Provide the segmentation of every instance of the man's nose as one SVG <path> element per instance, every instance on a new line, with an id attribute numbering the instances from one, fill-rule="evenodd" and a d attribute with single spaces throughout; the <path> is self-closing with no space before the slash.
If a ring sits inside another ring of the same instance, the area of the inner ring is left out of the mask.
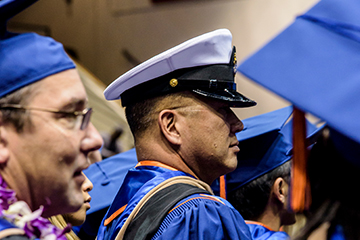
<path id="1" fill-rule="evenodd" d="M 233 133 L 236 133 L 242 131 L 244 127 L 243 123 L 236 115 L 232 110 L 231 113 L 229 116 L 230 119 L 229 120 L 231 129 L 229 130 Z"/>
<path id="2" fill-rule="evenodd" d="M 103 143 L 103 140 L 101 136 L 97 130 L 92 123 L 89 123 L 89 124 L 86 130 L 86 135 L 84 139 L 82 140 L 81 147 L 82 151 L 90 152 L 93 151 L 100 149 Z"/>

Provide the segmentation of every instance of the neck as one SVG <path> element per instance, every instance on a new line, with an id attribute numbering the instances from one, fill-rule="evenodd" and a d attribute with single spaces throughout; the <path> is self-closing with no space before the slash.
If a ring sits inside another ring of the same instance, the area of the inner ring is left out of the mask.
<path id="1" fill-rule="evenodd" d="M 146 146 L 141 146 L 140 144 L 136 144 L 135 148 L 136 148 L 137 157 L 139 162 L 146 161 L 155 161 L 168 166 L 175 169 L 189 174 L 199 179 L 199 177 L 195 173 L 183 160 L 176 152 L 171 149 L 167 148 L 166 150 L 161 146 L 154 144 L 152 146 L 147 142 Z"/>
<path id="2" fill-rule="evenodd" d="M 255 221 L 257 221 L 267 226 L 273 230 L 274 231 L 279 231 L 279 230 L 281 226 L 280 216 L 272 211 L 271 209 L 266 209 L 264 213 Z"/>
<path id="3" fill-rule="evenodd" d="M 27 190 L 30 189 L 30 188 L 24 174 L 20 169 L 15 167 L 11 168 L 3 168 L 0 173 L 1 177 L 6 184 L 8 188 L 12 190 L 16 193 L 16 197 L 18 200 L 25 201 L 31 209 L 33 211 L 35 210 L 33 206 L 33 203 L 30 192 Z"/>

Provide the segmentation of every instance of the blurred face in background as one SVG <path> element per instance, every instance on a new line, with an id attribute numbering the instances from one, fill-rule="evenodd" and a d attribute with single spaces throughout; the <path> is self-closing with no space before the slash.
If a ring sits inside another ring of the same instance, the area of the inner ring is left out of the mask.
<path id="1" fill-rule="evenodd" d="M 73 226 L 78 226 L 84 223 L 86 219 L 86 212 L 90 209 L 90 205 L 91 197 L 88 193 L 93 189 L 93 185 L 92 182 L 88 179 L 84 173 L 81 173 L 85 176 L 85 180 L 82 186 L 83 196 L 84 201 L 80 209 L 76 212 L 67 214 L 63 214 L 63 216 L 66 222 L 71 224 Z"/>

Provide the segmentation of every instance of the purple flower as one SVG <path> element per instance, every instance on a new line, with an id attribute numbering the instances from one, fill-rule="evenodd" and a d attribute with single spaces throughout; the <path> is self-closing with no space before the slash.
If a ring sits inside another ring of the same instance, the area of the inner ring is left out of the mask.
<path id="1" fill-rule="evenodd" d="M 58 239 L 61 240 L 66 240 L 66 238 L 65 233 L 69 232 L 71 228 L 69 226 L 62 230 L 58 228 L 51 224 L 49 220 L 41 217 L 39 217 L 39 218 L 31 220 L 32 221 L 27 222 L 24 228 L 25 233 L 29 238 L 34 237 L 46 240 Z"/>
<path id="2" fill-rule="evenodd" d="M 3 180 L 1 176 L 0 177 L 0 212 L 2 217 L 2 210 L 7 210 L 11 204 L 12 204 L 17 201 L 16 197 L 16 193 L 11 189 L 7 189 L 7 185 L 5 181 Z"/>
<path id="3" fill-rule="evenodd" d="M 51 223 L 48 219 L 41 217 L 43 210 L 42 206 L 36 211 L 32 212 L 26 202 L 22 201 L 17 201 L 16 197 L 16 193 L 11 189 L 7 189 L 7 185 L 0 175 L 0 216 L 24 230 L 26 235 L 31 238 L 34 237 L 44 240 L 66 240 L 65 234 L 71 230 L 71 226 L 69 224 L 64 230 L 59 229 L 53 225 Z"/>
<path id="4" fill-rule="evenodd" d="M 9 189 L 5 189 L 0 187 L 0 211 L 5 210 L 7 210 L 11 204 L 13 204 L 17 200 L 15 196 L 16 194 L 13 190 Z"/>

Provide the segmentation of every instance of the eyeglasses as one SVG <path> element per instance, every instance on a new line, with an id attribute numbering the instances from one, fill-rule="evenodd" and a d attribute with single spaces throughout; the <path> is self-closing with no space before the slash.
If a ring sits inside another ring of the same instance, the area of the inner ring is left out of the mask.
<path id="1" fill-rule="evenodd" d="M 59 114 L 63 114 L 77 119 L 79 121 L 81 117 L 81 120 L 80 129 L 83 130 L 88 126 L 92 112 L 92 108 L 87 108 L 82 111 L 62 111 L 54 109 L 41 108 L 24 106 L 19 105 L 15 104 L 3 104 L 5 105 L 0 105 L 0 109 L 12 109 L 27 110 L 31 110 L 49 112 Z"/>

